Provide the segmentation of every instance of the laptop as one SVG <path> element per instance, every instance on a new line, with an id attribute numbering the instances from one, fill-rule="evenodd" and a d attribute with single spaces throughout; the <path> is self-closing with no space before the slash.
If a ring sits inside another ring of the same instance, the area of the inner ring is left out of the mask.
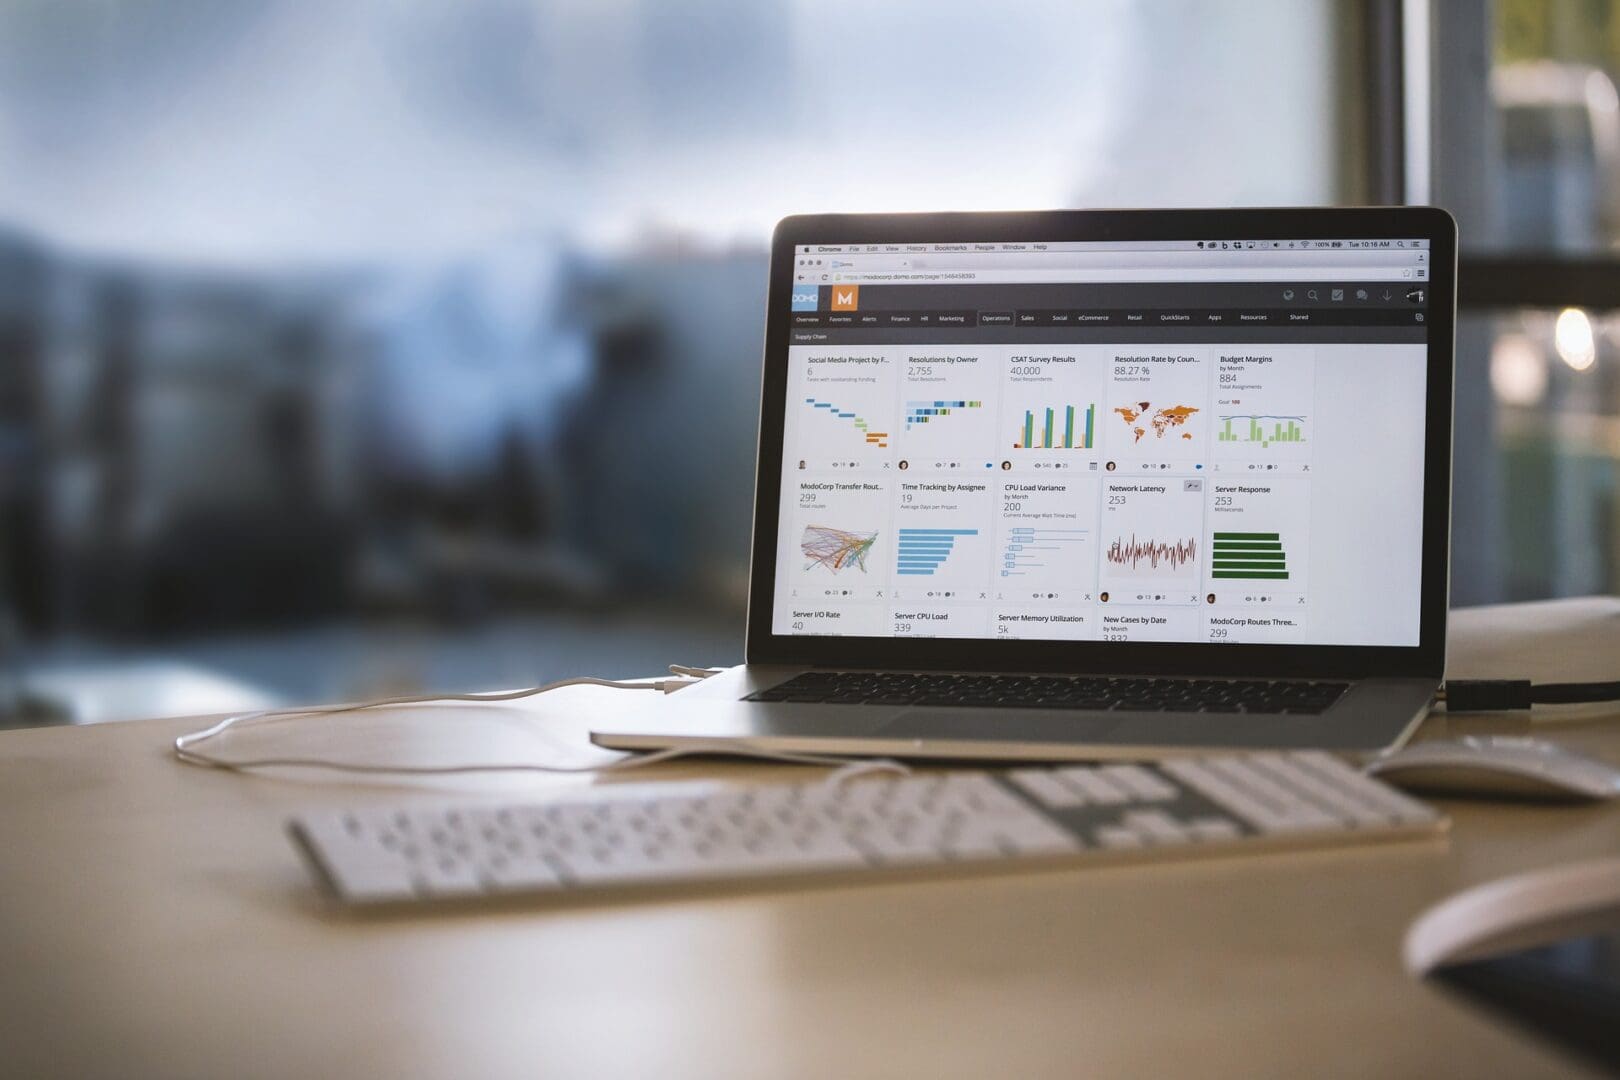
<path id="1" fill-rule="evenodd" d="M 1400 744 L 1425 714 L 1443 677 L 1447 605 L 1456 229 L 1451 217 L 1432 207 L 790 216 L 772 238 L 745 663 L 649 706 L 599 723 L 593 741 L 618 749 L 709 748 L 963 759 L 1143 759 L 1188 752 L 1305 748 L 1364 754 Z"/>

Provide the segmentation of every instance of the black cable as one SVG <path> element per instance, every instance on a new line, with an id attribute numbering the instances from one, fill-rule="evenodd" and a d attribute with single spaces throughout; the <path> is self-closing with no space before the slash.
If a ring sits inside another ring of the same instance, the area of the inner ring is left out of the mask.
<path id="1" fill-rule="evenodd" d="M 1595 682 L 1591 683 L 1571 683 L 1537 684 L 1532 687 L 1532 702 L 1539 704 L 1559 704 L 1610 701 L 1620 699 L 1620 682 Z"/>
<path id="2" fill-rule="evenodd" d="M 1530 680 L 1447 680 L 1443 689 L 1447 712 L 1507 711 L 1528 709 L 1537 704 L 1575 704 L 1620 700 L 1620 682 L 1558 683 L 1533 684 Z"/>

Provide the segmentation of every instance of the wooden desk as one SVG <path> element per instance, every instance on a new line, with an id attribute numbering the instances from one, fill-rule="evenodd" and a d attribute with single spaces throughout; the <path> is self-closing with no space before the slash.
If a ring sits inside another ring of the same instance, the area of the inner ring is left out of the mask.
<path id="1" fill-rule="evenodd" d="M 1620 849 L 1620 807 L 1544 807 L 1454 803 L 1450 844 L 1387 848 L 591 907 L 357 921 L 323 908 L 281 828 L 295 808 L 399 800 L 406 787 L 229 775 L 180 766 L 168 756 L 168 741 L 196 723 L 157 721 L 0 734 L 0 1073 L 10 1076 L 153 1078 L 310 1077 L 770 1076 L 1569 1075 L 1568 1061 L 1401 973 L 1397 950 L 1409 920 L 1443 895 L 1496 875 Z M 603 693 L 549 697 L 526 713 L 464 710 L 310 724 L 293 733 L 302 748 L 329 752 L 400 753 L 412 757 L 587 754 L 578 737 Z M 1515 673 L 1547 678 L 1611 676 L 1620 648 L 1620 600 L 1606 599 L 1463 612 L 1455 622 L 1456 674 Z M 1553 712 L 1539 730 L 1620 762 L 1616 710 L 1594 707 Z M 707 764 L 665 768 L 655 776 L 784 777 L 788 767 Z M 581 781 L 498 778 L 434 785 L 450 793 L 554 787 Z M 1524 719 L 1440 717 L 1424 731 L 1525 730 Z"/>

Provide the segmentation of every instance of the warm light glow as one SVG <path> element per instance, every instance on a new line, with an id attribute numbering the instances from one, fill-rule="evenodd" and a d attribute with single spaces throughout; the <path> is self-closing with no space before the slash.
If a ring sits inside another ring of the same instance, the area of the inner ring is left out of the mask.
<path id="1" fill-rule="evenodd" d="M 1579 308 L 1565 308 L 1557 317 L 1554 334 L 1555 347 L 1560 358 L 1574 370 L 1582 371 L 1591 367 L 1595 359 L 1595 341 L 1593 329 L 1588 315 Z"/>
<path id="2" fill-rule="evenodd" d="M 1497 339 L 1491 351 L 1490 376 L 1492 388 L 1497 398 L 1504 403 L 1519 406 L 1530 406 L 1539 403 L 1544 397 L 1548 381 L 1547 361 L 1544 353 L 1530 338 L 1522 334 L 1506 334 Z"/>

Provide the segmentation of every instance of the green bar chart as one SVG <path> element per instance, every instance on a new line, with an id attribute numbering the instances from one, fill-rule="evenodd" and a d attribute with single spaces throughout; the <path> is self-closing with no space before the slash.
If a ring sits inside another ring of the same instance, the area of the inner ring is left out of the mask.
<path id="1" fill-rule="evenodd" d="M 1301 443 L 1305 441 L 1302 425 L 1304 421 L 1304 416 L 1240 415 L 1221 416 L 1222 426 L 1217 433 L 1217 441 L 1228 443 L 1238 442 L 1258 444 L 1263 448 L 1280 443 Z"/>
<path id="2" fill-rule="evenodd" d="M 1211 560 L 1211 577 L 1217 579 L 1284 580 L 1289 578 L 1286 556 L 1279 533 L 1243 532 L 1214 532 Z"/>

